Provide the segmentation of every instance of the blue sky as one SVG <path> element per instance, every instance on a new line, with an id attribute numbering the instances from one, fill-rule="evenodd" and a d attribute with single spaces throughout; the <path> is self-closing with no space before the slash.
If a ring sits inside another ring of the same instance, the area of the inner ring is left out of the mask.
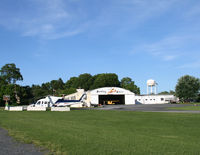
<path id="1" fill-rule="evenodd" d="M 84 73 L 96 74 L 101 73 L 117 73 L 120 79 L 124 77 L 131 77 L 140 88 L 142 93 L 146 93 L 146 81 L 151 78 L 156 80 L 158 84 L 158 91 L 173 90 L 179 77 L 188 74 L 200 78 L 200 0 L 0 0 L 0 65 L 1 67 L 7 63 L 14 63 L 19 67 L 24 78 L 23 82 L 18 83 L 24 85 L 40 84 L 46 82 L 56 79 L 60 77 L 65 81 L 72 77 Z"/>

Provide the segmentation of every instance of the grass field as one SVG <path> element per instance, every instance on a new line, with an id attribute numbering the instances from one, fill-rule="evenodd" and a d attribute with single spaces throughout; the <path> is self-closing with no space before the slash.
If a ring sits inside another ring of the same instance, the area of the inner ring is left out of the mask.
<path id="1" fill-rule="evenodd" d="M 196 106 L 192 105 L 191 106 L 179 107 L 173 107 L 168 109 L 182 110 L 185 110 L 198 111 L 200 110 L 200 105 Z"/>
<path id="2" fill-rule="evenodd" d="M 114 154 L 112 155 L 121 154 L 156 154 L 169 155 L 192 154 L 190 155 L 200 154 L 200 115 L 198 114 L 163 113 L 116 111 L 74 110 L 76 111 L 64 112 L 14 112 L 0 111 L 0 126 L 8 129 L 10 134 L 19 140 L 25 141 L 27 143 L 34 143 L 37 145 L 47 148 L 55 154 L 81 154 L 94 155 Z"/>

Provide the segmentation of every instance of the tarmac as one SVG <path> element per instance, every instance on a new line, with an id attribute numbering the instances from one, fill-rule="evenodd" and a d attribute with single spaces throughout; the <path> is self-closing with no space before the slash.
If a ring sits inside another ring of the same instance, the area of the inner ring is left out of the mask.
<path id="1" fill-rule="evenodd" d="M 5 129 L 1 128 L 0 129 L 0 155 L 43 155 L 47 153 L 47 151 L 42 151 L 38 148 L 37 148 L 32 144 L 24 144 L 19 142 L 15 140 L 11 137 L 9 136 L 7 131 Z"/>
<path id="2" fill-rule="evenodd" d="M 170 109 L 168 108 L 178 107 L 193 106 L 190 104 L 137 104 L 133 105 L 104 105 L 101 107 L 95 109 L 100 110 L 112 110 L 129 111 L 133 111 L 150 112 L 168 112 L 185 113 L 200 113 L 200 111 L 196 111 L 182 110 Z"/>

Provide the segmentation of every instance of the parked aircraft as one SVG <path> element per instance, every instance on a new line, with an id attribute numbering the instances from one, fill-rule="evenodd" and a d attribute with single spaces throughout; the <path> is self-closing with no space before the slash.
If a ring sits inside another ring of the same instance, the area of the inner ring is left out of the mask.
<path id="1" fill-rule="evenodd" d="M 38 107 L 51 107 L 55 104 L 57 100 L 62 99 L 62 97 L 50 96 L 46 96 L 45 98 L 39 99 L 36 103 L 31 105 L 31 106 Z"/>
<path id="2" fill-rule="evenodd" d="M 84 101 L 84 100 L 86 96 L 86 94 L 84 93 L 79 100 L 66 100 L 62 98 L 63 99 L 58 99 L 54 105 L 54 106 L 59 107 L 63 107 L 73 105 L 82 103 L 83 105 Z"/>

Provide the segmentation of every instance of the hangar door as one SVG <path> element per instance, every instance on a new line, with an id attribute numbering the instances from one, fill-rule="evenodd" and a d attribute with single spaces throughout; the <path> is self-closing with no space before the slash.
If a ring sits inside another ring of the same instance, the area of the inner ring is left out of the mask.
<path id="1" fill-rule="evenodd" d="M 125 104 L 125 95 L 99 95 L 99 104 L 104 105 L 121 104 Z"/>

